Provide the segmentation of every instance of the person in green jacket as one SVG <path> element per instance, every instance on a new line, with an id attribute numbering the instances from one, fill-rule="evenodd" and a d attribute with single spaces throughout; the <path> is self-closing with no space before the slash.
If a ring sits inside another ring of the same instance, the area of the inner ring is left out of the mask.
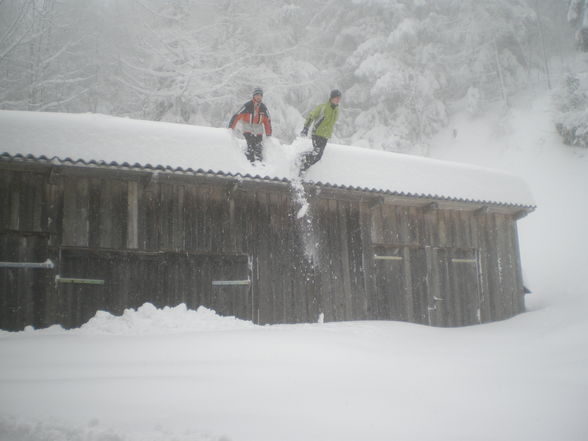
<path id="1" fill-rule="evenodd" d="M 304 154 L 301 159 L 301 172 L 305 171 L 314 164 L 320 160 L 324 152 L 327 143 L 333 132 L 333 128 L 338 117 L 339 111 L 338 107 L 341 97 L 341 92 L 335 88 L 330 94 L 330 98 L 328 102 L 321 104 L 316 107 L 309 113 L 300 136 L 307 136 L 310 127 L 314 120 L 312 135 L 313 150 Z"/>

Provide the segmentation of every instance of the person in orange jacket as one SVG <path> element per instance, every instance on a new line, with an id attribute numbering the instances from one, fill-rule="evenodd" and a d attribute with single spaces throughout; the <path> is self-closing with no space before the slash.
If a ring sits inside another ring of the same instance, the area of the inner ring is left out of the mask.
<path id="1" fill-rule="evenodd" d="M 262 101 L 263 97 L 263 90 L 257 87 L 253 92 L 252 100 L 245 103 L 238 112 L 233 115 L 229 123 L 229 128 L 234 130 L 240 121 L 242 125 L 242 132 L 247 142 L 247 150 L 246 157 L 252 163 L 263 160 L 263 137 L 264 129 L 267 137 L 271 136 L 272 132 L 270 113 Z"/>

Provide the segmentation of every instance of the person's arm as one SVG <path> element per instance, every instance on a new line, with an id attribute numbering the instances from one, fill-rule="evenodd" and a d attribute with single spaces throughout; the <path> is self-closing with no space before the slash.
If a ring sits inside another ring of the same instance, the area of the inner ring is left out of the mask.
<path id="1" fill-rule="evenodd" d="M 308 115 L 308 116 L 305 121 L 304 126 L 302 133 L 303 136 L 306 136 L 311 125 L 313 120 L 317 119 L 317 118 L 321 112 L 322 106 L 322 104 L 314 108 Z"/>
<path id="2" fill-rule="evenodd" d="M 265 130 L 266 136 L 272 136 L 272 132 L 271 119 L 269 112 L 266 107 L 265 111 L 265 115 L 263 119 L 262 119 Z"/>
<path id="3" fill-rule="evenodd" d="M 241 118 L 245 115 L 246 109 L 246 105 L 243 105 L 239 111 L 233 115 L 229 123 L 228 127 L 231 129 L 235 129 L 236 126 Z"/>

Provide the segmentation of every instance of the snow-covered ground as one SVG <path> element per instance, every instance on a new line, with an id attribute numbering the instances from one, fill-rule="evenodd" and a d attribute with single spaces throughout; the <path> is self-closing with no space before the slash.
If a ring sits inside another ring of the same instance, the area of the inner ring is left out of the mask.
<path id="1" fill-rule="evenodd" d="M 527 299 L 529 312 L 503 322 L 458 329 L 439 329 L 396 322 L 368 322 L 262 326 L 216 315 L 204 309 L 189 312 L 181 306 L 159 311 L 148 305 L 117 318 L 102 312 L 79 330 L 64 331 L 58 328 L 17 333 L 0 332 L 0 440 L 5 441 L 307 441 L 353 440 L 446 441 L 510 440 L 523 441 L 585 441 L 588 437 L 588 297 L 585 271 L 588 266 L 588 212 L 585 191 L 588 186 L 588 151 L 563 146 L 550 123 L 548 98 L 538 96 L 514 105 L 507 115 L 475 119 L 465 116 L 456 117 L 451 128 L 438 136 L 431 151 L 438 158 L 464 161 L 521 175 L 529 183 L 539 208 L 519 223 L 526 282 L 535 291 Z"/>
<path id="2" fill-rule="evenodd" d="M 505 322 L 463 329 L 437 329 L 395 322 L 362 322 L 258 327 L 246 322 L 216 318 L 208 311 L 188 312 L 181 307 L 159 311 L 147 306 L 120 319 L 102 315 L 78 331 L 47 330 L 1 336 L 0 347 L 2 355 L 0 412 L 8 416 L 0 421 L 0 439 L 13 441 L 30 440 L 138 441 L 259 440 L 585 440 L 588 354 L 580 350 L 586 343 L 588 328 L 583 312 L 566 305 L 552 305 Z"/>

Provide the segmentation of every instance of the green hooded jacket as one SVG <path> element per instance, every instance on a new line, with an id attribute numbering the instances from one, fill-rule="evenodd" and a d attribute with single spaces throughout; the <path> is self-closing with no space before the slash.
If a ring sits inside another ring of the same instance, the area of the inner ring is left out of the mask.
<path id="1" fill-rule="evenodd" d="M 310 112 L 305 122 L 304 127 L 308 129 L 314 120 L 314 124 L 312 134 L 326 138 L 330 138 L 332 135 L 334 126 L 339 114 L 339 106 L 332 107 L 330 100 L 325 103 L 319 105 Z"/>

